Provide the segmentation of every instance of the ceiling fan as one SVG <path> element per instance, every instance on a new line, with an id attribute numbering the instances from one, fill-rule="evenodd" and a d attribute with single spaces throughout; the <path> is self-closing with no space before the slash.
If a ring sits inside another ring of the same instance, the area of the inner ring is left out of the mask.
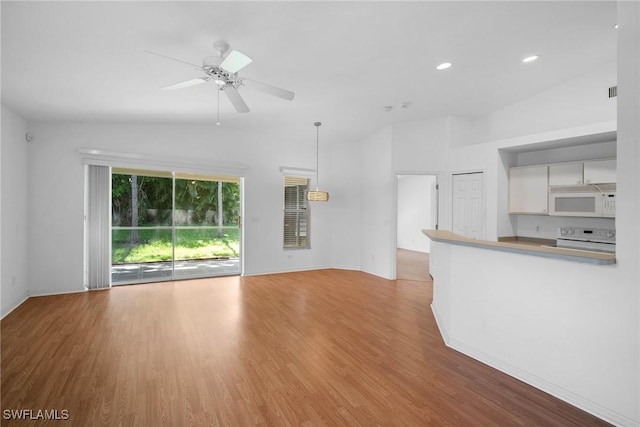
<path id="1" fill-rule="evenodd" d="M 224 92 L 238 113 L 245 113 L 250 111 L 248 106 L 238 92 L 238 88 L 245 85 L 245 82 L 256 89 L 287 100 L 291 100 L 296 96 L 294 92 L 239 76 L 238 72 L 251 63 L 252 59 L 237 50 L 232 50 L 227 56 L 226 54 L 230 47 L 226 41 L 216 41 L 213 46 L 219 56 L 210 56 L 203 58 L 202 66 L 148 50 L 144 51 L 170 60 L 190 65 L 203 72 L 204 76 L 170 85 L 162 88 L 164 90 L 176 90 L 209 82 L 214 82 L 218 89 L 218 115 L 219 113 L 219 93 Z"/>

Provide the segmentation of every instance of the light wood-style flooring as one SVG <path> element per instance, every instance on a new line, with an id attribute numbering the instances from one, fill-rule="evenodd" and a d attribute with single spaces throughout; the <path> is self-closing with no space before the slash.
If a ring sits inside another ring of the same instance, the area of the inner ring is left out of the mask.
<path id="1" fill-rule="evenodd" d="M 249 277 L 232 277 L 118 287 L 105 291 L 32 298 L 1 321 L 2 409 L 69 410 L 69 421 L 44 422 L 2 421 L 2 425 L 143 426 L 375 426 L 603 426 L 605 422 L 453 350 L 443 344 L 430 309 L 431 282 L 410 280 L 389 281 L 360 272 L 335 270 L 316 271 Z"/>
<path id="2" fill-rule="evenodd" d="M 430 254 L 421 252 L 398 248 L 396 251 L 396 276 L 398 280 L 431 281 L 432 279 L 429 272 L 429 258 Z"/>

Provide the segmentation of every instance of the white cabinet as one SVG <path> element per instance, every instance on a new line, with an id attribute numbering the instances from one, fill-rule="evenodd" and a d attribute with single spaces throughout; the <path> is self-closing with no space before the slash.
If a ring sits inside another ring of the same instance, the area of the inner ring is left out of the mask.
<path id="1" fill-rule="evenodd" d="M 511 167 L 509 171 L 509 213 L 514 213 L 535 214 L 544 215 L 548 214 L 548 201 L 549 169 L 547 165 L 541 166 Z"/>
<path id="2" fill-rule="evenodd" d="M 617 182 L 616 169 L 616 159 L 610 159 L 606 160 L 584 161 L 584 184 L 613 183 Z"/>
<path id="3" fill-rule="evenodd" d="M 510 214 L 527 214 L 548 215 L 549 198 L 549 186 L 571 186 L 587 184 L 604 184 L 616 182 L 616 159 L 606 159 L 604 160 L 575 161 L 564 163 L 513 167 L 509 169 L 509 199 L 508 206 Z"/>
<path id="4" fill-rule="evenodd" d="M 583 162 L 575 163 L 562 163 L 549 165 L 549 185 L 579 185 L 583 184 Z"/>

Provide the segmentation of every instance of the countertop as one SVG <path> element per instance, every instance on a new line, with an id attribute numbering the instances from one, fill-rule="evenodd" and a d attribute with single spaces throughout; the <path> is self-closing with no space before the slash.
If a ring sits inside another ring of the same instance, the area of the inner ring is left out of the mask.
<path id="1" fill-rule="evenodd" d="M 549 242 L 526 238 L 511 237 L 502 239 L 498 242 L 466 238 L 449 231 L 441 230 L 422 230 L 423 233 L 432 240 L 438 242 L 489 249 L 494 250 L 526 254 L 536 256 L 561 259 L 577 262 L 605 265 L 616 264 L 615 254 L 553 247 L 545 247 Z"/>

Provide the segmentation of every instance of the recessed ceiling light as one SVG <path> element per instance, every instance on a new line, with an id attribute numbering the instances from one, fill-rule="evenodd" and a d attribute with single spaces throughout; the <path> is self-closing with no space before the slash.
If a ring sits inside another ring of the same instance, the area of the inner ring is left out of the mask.
<path id="1" fill-rule="evenodd" d="M 443 62 L 445 63 L 442 63 L 435 68 L 438 70 L 442 70 L 450 68 L 452 65 L 452 63 L 447 62 Z"/>
<path id="2" fill-rule="evenodd" d="M 619 27 L 619 26 L 620 25 L 616 24 L 611 28 L 616 29 L 620 28 Z"/>
<path id="3" fill-rule="evenodd" d="M 532 55 L 527 57 L 522 60 L 523 63 L 527 63 L 532 62 L 538 59 L 540 57 L 537 55 Z"/>

